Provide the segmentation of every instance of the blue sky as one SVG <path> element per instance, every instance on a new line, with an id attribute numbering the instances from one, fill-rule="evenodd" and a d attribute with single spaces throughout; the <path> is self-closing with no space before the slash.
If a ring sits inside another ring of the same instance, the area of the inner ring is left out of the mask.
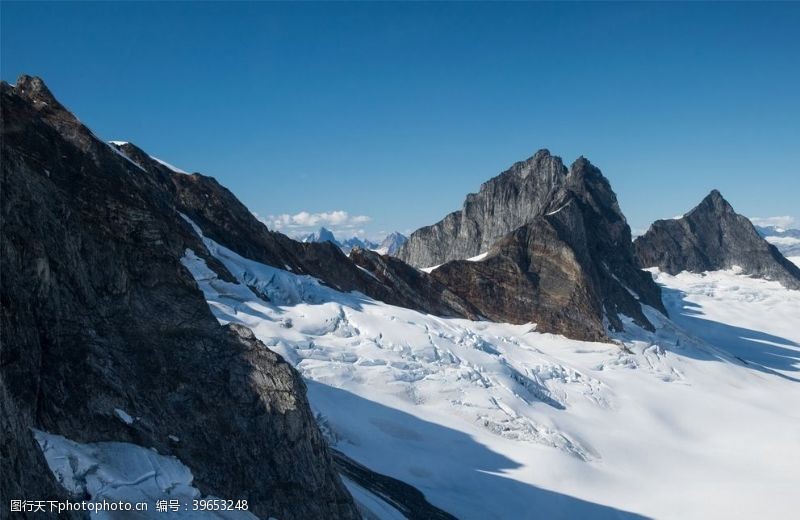
<path id="1" fill-rule="evenodd" d="M 461 205 L 466 194 L 513 163 L 546 147 L 569 163 L 584 154 L 608 176 L 633 229 L 645 228 L 652 220 L 684 213 L 713 188 L 719 188 L 739 212 L 752 216 L 799 216 L 800 176 L 800 3 L 668 4 L 377 3 L 365 4 L 3 3 L 0 76 L 11 83 L 21 72 L 42 76 L 60 100 L 103 138 L 133 141 L 150 153 L 183 168 L 215 176 L 259 215 L 294 224 L 329 224 L 341 232 L 362 229 L 371 236 L 396 229 L 404 232 L 434 222 Z"/>

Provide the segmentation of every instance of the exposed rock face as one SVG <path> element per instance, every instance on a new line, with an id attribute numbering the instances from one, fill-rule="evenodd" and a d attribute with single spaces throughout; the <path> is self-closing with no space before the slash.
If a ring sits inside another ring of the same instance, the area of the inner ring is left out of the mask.
<path id="1" fill-rule="evenodd" d="M 257 340 L 248 329 L 236 326 L 220 327 L 195 283 L 180 261 L 187 247 L 211 261 L 202 243 L 175 210 L 170 176 L 138 167 L 137 158 L 121 154 L 97 139 L 54 99 L 39 79 L 22 76 L 14 88 L 2 82 L 2 280 L 0 394 L 2 516 L 7 517 L 10 497 L 45 499 L 61 496 L 29 428 L 35 428 L 62 435 L 79 442 L 125 441 L 176 456 L 193 471 L 196 485 L 203 493 L 233 499 L 248 499 L 252 513 L 265 518 L 358 518 L 353 502 L 339 480 L 305 397 L 305 388 L 296 371 Z M 136 419 L 130 425 L 116 416 L 117 407 Z M 218 274 L 232 278 L 217 262 Z"/>
<path id="2" fill-rule="evenodd" d="M 800 269 L 784 257 L 776 248 L 761 237 L 749 219 L 736 213 L 732 207 L 717 190 L 713 190 L 700 204 L 679 219 L 661 220 L 654 222 L 646 233 L 635 240 L 634 245 L 640 264 L 644 267 L 656 267 L 673 275 L 683 271 L 699 272 L 740 267 L 745 274 L 778 281 L 788 288 L 800 290 Z"/>
<path id="3" fill-rule="evenodd" d="M 553 205 L 556 192 L 565 185 L 568 173 L 560 158 L 550 154 L 548 150 L 540 150 L 531 158 L 514 164 L 511 168 L 483 184 L 479 192 L 468 195 L 461 211 L 451 213 L 438 223 L 415 231 L 401 248 L 397 256 L 415 267 L 427 267 L 442 264 L 450 260 L 470 258 L 488 250 L 498 239 L 517 228 L 531 221 L 535 217 L 556 209 Z"/>
<path id="4" fill-rule="evenodd" d="M 572 273 L 574 279 L 543 267 L 547 263 L 558 264 L 560 258 L 545 260 L 538 249 L 529 252 L 527 242 L 518 244 L 529 258 L 518 265 L 512 277 L 503 270 L 493 274 L 486 264 L 462 263 L 463 273 L 455 265 L 439 270 L 432 276 L 412 268 L 400 260 L 358 248 L 352 250 L 349 260 L 331 241 L 300 243 L 268 229 L 231 193 L 212 178 L 197 174 L 188 175 L 167 170 L 131 145 L 123 145 L 120 150 L 160 178 L 162 174 L 170 176 L 175 189 L 176 207 L 200 226 L 206 236 L 248 258 L 301 274 L 308 274 L 339 290 L 348 291 L 356 290 L 381 301 L 433 314 L 474 319 L 485 318 L 516 323 L 537 322 L 541 330 L 583 339 L 605 339 L 603 319 L 607 318 L 612 328 L 622 330 L 621 313 L 630 316 L 643 326 L 650 327 L 637 300 L 661 310 L 660 292 L 649 275 L 636 267 L 632 252 L 629 229 L 608 183 L 598 169 L 581 157 L 566 171 L 559 159 L 539 151 L 529 170 L 517 164 L 502 186 L 492 188 L 506 194 L 514 192 L 512 181 L 547 187 L 546 196 L 532 204 L 521 200 L 516 205 L 534 211 L 553 210 L 533 218 L 559 224 L 557 239 L 564 243 L 560 251 L 571 255 L 573 250 L 580 252 L 579 272 Z M 535 171 L 544 172 L 552 180 L 545 182 L 528 179 Z M 466 274 L 476 269 L 482 271 L 479 277 Z M 510 262 L 517 262 L 521 256 L 510 255 Z M 467 287 L 470 280 L 477 286 Z"/>
<path id="5" fill-rule="evenodd" d="M 642 312 L 638 297 L 634 297 L 613 275 L 602 256 L 598 258 L 591 239 L 591 228 L 587 228 L 583 212 L 588 210 L 580 200 L 573 198 L 555 214 L 538 217 L 499 240 L 481 261 L 452 261 L 432 271 L 431 276 L 478 309 L 481 315 L 491 320 L 518 323 L 536 322 L 538 331 L 556 333 L 581 340 L 607 340 L 604 317 L 608 318 L 612 328 L 619 330 L 624 326 L 617 315 L 626 314 L 644 327 L 653 328 Z M 643 275 L 639 286 L 650 292 L 651 288 Z M 646 295 L 653 299 L 658 293 Z"/>
<path id="6" fill-rule="evenodd" d="M 407 237 L 398 232 L 392 232 L 391 234 L 387 235 L 381 243 L 375 250 L 381 254 L 387 254 L 395 257 L 399 252 L 401 247 L 408 241 Z"/>
<path id="7" fill-rule="evenodd" d="M 372 274 L 386 289 L 382 299 L 388 303 L 414 309 L 439 316 L 477 319 L 481 316 L 477 308 L 455 294 L 444 285 L 426 273 L 416 269 L 396 258 L 386 255 L 381 255 L 374 251 L 362 249 L 353 249 L 349 258 L 357 265 Z"/>
<path id="8" fill-rule="evenodd" d="M 432 272 L 433 277 L 481 311 L 482 315 L 498 321 L 537 322 L 542 330 L 588 339 L 605 337 L 603 322 L 604 316 L 615 331 L 623 329 L 622 314 L 629 316 L 644 327 L 652 327 L 642 312 L 641 303 L 664 312 L 659 289 L 649 274 L 638 269 L 632 248 L 630 230 L 608 181 L 596 167 L 581 156 L 567 171 L 560 159 L 541 149 L 537 154 L 484 184 L 479 194 L 469 195 L 462 211 L 450 215 L 438 224 L 416 231 L 400 250 L 399 257 L 417 265 L 435 265 L 450 260 L 476 256 L 483 251 L 490 251 L 483 262 L 458 261 L 443 265 Z"/>

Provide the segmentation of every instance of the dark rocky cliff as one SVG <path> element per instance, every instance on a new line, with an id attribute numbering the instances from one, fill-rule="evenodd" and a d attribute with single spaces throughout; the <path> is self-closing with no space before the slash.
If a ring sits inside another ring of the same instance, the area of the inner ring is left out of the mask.
<path id="1" fill-rule="evenodd" d="M 654 222 L 646 233 L 635 240 L 634 245 L 640 265 L 644 267 L 657 267 L 671 275 L 683 271 L 699 272 L 740 267 L 745 274 L 778 281 L 790 289 L 800 289 L 800 269 L 782 255 L 776 248 L 761 237 L 749 219 L 736 213 L 732 207 L 717 190 L 713 190 L 701 203 L 679 219 L 659 220 Z"/>
<path id="2" fill-rule="evenodd" d="M 500 239 L 481 261 L 460 260 L 449 262 L 431 272 L 431 276 L 478 309 L 481 315 L 493 320 L 517 323 L 536 322 L 538 331 L 562 334 L 571 338 L 587 340 L 608 340 L 604 318 L 615 331 L 624 328 L 620 315 L 626 315 L 645 328 L 653 328 L 642 312 L 640 301 L 663 311 L 658 291 L 653 289 L 649 274 L 638 271 L 629 274 L 628 279 L 637 281 L 629 287 L 618 280 L 610 266 L 615 263 L 614 257 L 600 255 L 595 240 L 602 239 L 583 215 L 589 209 L 578 199 L 572 198 L 557 212 L 537 218 Z"/>
<path id="3" fill-rule="evenodd" d="M 608 181 L 596 167 L 582 156 L 568 168 L 546 150 L 541 150 L 532 157 L 484 184 L 479 193 L 468 196 L 462 211 L 450 215 L 441 222 L 415 232 L 400 250 L 399 257 L 417 265 L 445 264 L 431 272 L 434 278 L 490 319 L 518 323 L 533 321 L 543 330 L 581 339 L 605 339 L 604 318 L 615 331 L 623 328 L 622 314 L 631 317 L 641 326 L 653 328 L 641 309 L 643 303 L 664 313 L 660 290 L 650 275 L 638 268 L 632 247 L 630 230 Z M 463 260 L 487 251 L 487 256 L 481 263 Z"/>
<path id="4" fill-rule="evenodd" d="M 290 366 L 254 338 L 247 328 L 218 325 L 192 278 L 179 261 L 187 247 L 202 255 L 221 276 L 231 277 L 209 254 L 173 206 L 175 192 L 170 177 L 144 169 L 102 142 L 58 103 L 39 79 L 22 76 L 14 87 L 2 82 L 2 198 L 1 293 L 0 407 L 2 471 L 0 477 L 3 517 L 7 514 L 8 497 L 46 499 L 60 495 L 29 428 L 37 428 L 83 442 L 111 440 L 129 442 L 174 455 L 191 468 L 201 492 L 232 499 L 248 499 L 253 513 L 266 518 L 358 518 L 354 504 L 341 483 L 306 400 L 304 383 Z M 131 425 L 120 420 L 113 412 L 117 407 L 137 418 Z"/>
<path id="5" fill-rule="evenodd" d="M 552 155 L 546 150 L 540 150 L 531 158 L 514 164 L 511 168 L 483 184 L 479 192 L 468 195 L 461 211 L 453 212 L 436 224 L 416 230 L 401 247 L 397 256 L 415 267 L 428 267 L 442 264 L 451 260 L 470 258 L 488 250 L 498 239 L 517 228 L 530 222 L 534 217 L 556 209 L 553 205 L 556 193 L 565 183 L 568 173 L 560 158 Z"/>
<path id="6" fill-rule="evenodd" d="M 483 317 L 475 306 L 457 295 L 446 286 L 428 274 L 410 266 L 400 260 L 389 255 L 381 255 L 377 252 L 358 248 L 351 251 L 350 258 L 355 264 L 371 274 L 385 289 L 385 297 L 389 303 L 406 307 L 414 308 L 423 312 L 440 316 L 479 319 Z"/>

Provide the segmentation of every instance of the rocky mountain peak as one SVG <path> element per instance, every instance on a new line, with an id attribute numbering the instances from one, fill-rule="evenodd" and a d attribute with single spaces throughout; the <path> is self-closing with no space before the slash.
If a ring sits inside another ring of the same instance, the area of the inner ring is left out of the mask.
<path id="1" fill-rule="evenodd" d="M 40 77 L 26 75 L 22 74 L 18 79 L 14 87 L 17 94 L 21 97 L 37 104 L 42 103 L 61 106 L 44 82 Z"/>
<path id="2" fill-rule="evenodd" d="M 4 82 L 2 92 L 7 102 L 14 104 L 13 111 L 34 109 L 38 116 L 59 132 L 63 137 L 83 151 L 89 151 L 94 160 L 98 160 L 102 153 L 97 150 L 98 145 L 107 146 L 103 142 L 96 138 L 89 129 L 85 126 L 68 110 L 57 100 L 41 78 L 35 76 L 21 75 L 13 87 Z M 26 105 L 24 109 L 20 106 L 21 102 Z"/>
<path id="3" fill-rule="evenodd" d="M 603 337 L 603 323 L 606 318 L 613 329 L 621 330 L 624 325 L 620 315 L 627 315 L 644 327 L 652 328 L 642 309 L 642 304 L 663 311 L 659 290 L 649 274 L 638 269 L 632 249 L 630 230 L 608 180 L 587 158 L 581 156 L 567 169 L 560 158 L 540 149 L 532 158 L 514 164 L 510 169 L 483 184 L 478 193 L 468 195 L 461 211 L 452 213 L 436 224 L 417 230 L 401 248 L 397 257 L 417 267 L 441 266 L 431 274 L 459 296 L 479 308 L 484 316 L 502 321 L 537 322 L 545 330 L 582 338 Z M 567 302 L 581 301 L 580 312 L 569 311 Z M 488 252 L 483 262 L 465 261 Z"/>
<path id="4" fill-rule="evenodd" d="M 573 186 L 579 186 L 586 183 L 600 183 L 605 186 L 610 186 L 609 182 L 602 173 L 600 169 L 593 165 L 589 159 L 582 155 L 569 166 L 569 176 Z"/>
<path id="5" fill-rule="evenodd" d="M 407 241 L 407 237 L 396 231 L 386 236 L 376 249 L 381 254 L 386 254 L 395 256 L 404 243 Z"/>
<path id="6" fill-rule="evenodd" d="M 634 247 L 640 265 L 644 267 L 657 267 L 671 275 L 682 271 L 699 272 L 737 268 L 750 275 L 778 281 L 788 288 L 800 289 L 800 270 L 760 235 L 749 219 L 737 213 L 719 191 L 713 189 L 697 206 L 678 219 L 659 220 L 653 223 L 646 233 L 635 240 Z"/>
<path id="7" fill-rule="evenodd" d="M 471 258 L 488 250 L 497 239 L 540 216 L 555 211 L 566 203 L 570 194 L 577 196 L 617 228 L 615 233 L 620 243 L 624 241 L 626 229 L 630 238 L 629 230 L 609 182 L 598 168 L 582 155 L 567 169 L 560 157 L 553 155 L 546 149 L 541 149 L 528 159 L 515 163 L 506 171 L 484 183 L 479 192 L 467 195 L 462 211 L 452 213 L 436 224 L 415 231 L 397 254 L 400 258 L 418 268 L 441 264 L 450 260 Z"/>
<path id="8" fill-rule="evenodd" d="M 329 242 L 339 247 L 343 244 L 338 240 L 333 232 L 322 225 L 317 231 L 308 234 L 299 238 L 300 241 L 304 243 L 324 243 Z"/>
<path id="9" fill-rule="evenodd" d="M 532 156 L 527 159 L 518 162 L 512 165 L 507 172 L 504 173 L 524 179 L 532 175 L 542 175 L 546 176 L 565 175 L 567 171 L 560 157 L 552 155 L 548 149 L 540 149 Z"/>
<path id="10" fill-rule="evenodd" d="M 29 102 L 34 109 L 47 113 L 52 117 L 77 126 L 82 126 L 75 116 L 64 107 L 55 97 L 45 83 L 40 77 L 27 75 L 24 74 L 19 76 L 15 85 L 11 88 L 16 96 Z"/>
<path id="11" fill-rule="evenodd" d="M 694 215 L 700 216 L 706 214 L 721 216 L 727 214 L 735 214 L 735 212 L 730 204 L 717 189 L 713 189 L 702 201 L 685 216 Z"/>

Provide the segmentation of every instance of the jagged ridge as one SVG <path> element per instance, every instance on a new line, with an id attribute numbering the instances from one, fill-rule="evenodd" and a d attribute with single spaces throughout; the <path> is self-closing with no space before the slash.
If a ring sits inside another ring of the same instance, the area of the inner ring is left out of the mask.
<path id="1" fill-rule="evenodd" d="M 581 338 L 605 337 L 603 322 L 606 318 L 612 328 L 620 331 L 623 327 L 622 315 L 630 316 L 641 326 L 652 328 L 641 309 L 642 303 L 665 313 L 658 288 L 649 274 L 639 269 L 634 258 L 630 230 L 607 179 L 583 156 L 566 169 L 559 158 L 541 149 L 533 156 L 483 184 L 479 193 L 468 195 L 462 211 L 450 214 L 441 222 L 414 232 L 397 255 L 413 265 L 446 264 L 433 271 L 436 278 L 493 319 L 515 322 L 535 321 L 545 330 Z M 480 263 L 458 261 L 488 251 L 488 258 Z M 567 269 L 575 261 L 578 270 Z M 502 263 L 494 257 L 504 257 Z"/>
<path id="2" fill-rule="evenodd" d="M 188 247 L 210 261 L 206 249 L 174 208 L 174 191 L 169 177 L 142 168 L 136 161 L 100 141 L 54 98 L 40 79 L 22 76 L 14 88 L 2 82 L 2 277 L 0 410 L 3 460 L 0 487 L 3 497 L 47 499 L 60 496 L 31 432 L 31 427 L 62 435 L 79 442 L 111 440 L 129 442 L 176 456 L 192 469 L 197 487 L 205 494 L 248 500 L 253 513 L 264 517 L 299 518 L 359 517 L 353 503 L 340 481 L 307 402 L 304 384 L 295 370 L 253 337 L 249 330 L 239 326 L 219 327 L 192 277 L 179 261 Z M 118 407 L 136 419 L 125 423 L 115 413 Z M 217 262 L 218 275 L 233 279 Z"/>

